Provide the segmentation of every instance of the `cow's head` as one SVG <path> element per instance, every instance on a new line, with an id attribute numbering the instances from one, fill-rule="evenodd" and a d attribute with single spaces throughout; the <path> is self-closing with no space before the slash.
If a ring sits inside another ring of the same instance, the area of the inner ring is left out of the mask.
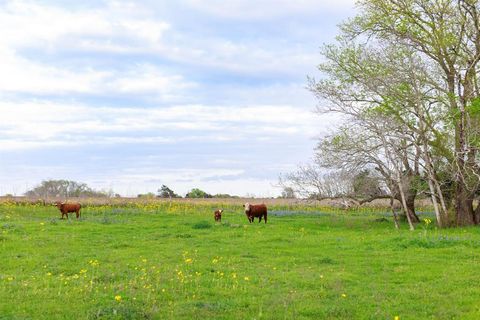
<path id="1" fill-rule="evenodd" d="M 243 206 L 245 211 L 246 212 L 250 211 L 250 204 L 249 203 L 245 203 Z"/>
<path id="2" fill-rule="evenodd" d="M 52 204 L 52 205 L 57 206 L 60 210 L 65 203 L 63 202 L 57 201 Z"/>

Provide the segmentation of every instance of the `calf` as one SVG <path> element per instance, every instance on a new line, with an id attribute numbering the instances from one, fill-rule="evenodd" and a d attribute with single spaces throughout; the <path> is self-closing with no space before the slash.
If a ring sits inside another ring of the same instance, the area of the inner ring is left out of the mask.
<path id="1" fill-rule="evenodd" d="M 223 209 L 219 209 L 215 211 L 214 214 L 214 218 L 216 222 L 221 222 L 221 216 L 223 212 Z"/>
<path id="2" fill-rule="evenodd" d="M 261 222 L 263 216 L 265 223 L 267 223 L 267 208 L 265 204 L 261 204 L 255 205 L 247 203 L 243 205 L 245 212 L 246 215 L 250 223 L 253 222 L 255 217 L 259 217 L 259 222 Z"/>
<path id="3" fill-rule="evenodd" d="M 63 219 L 65 214 L 68 220 L 68 213 L 71 212 L 75 212 L 76 214 L 76 216 L 77 220 L 80 216 L 80 212 L 81 206 L 79 203 L 68 203 L 56 201 L 55 204 L 59 209 L 61 211 L 62 215 L 61 219 Z"/>

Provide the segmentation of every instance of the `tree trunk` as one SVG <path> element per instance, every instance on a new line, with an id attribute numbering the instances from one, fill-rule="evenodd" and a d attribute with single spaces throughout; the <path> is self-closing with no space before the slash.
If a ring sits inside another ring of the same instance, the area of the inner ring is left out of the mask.
<path id="1" fill-rule="evenodd" d="M 457 182 L 455 193 L 456 195 L 455 200 L 456 218 L 456 222 L 458 226 L 463 226 L 476 224 L 475 223 L 473 207 L 473 197 L 471 197 L 471 193 L 467 190 L 465 185 L 461 182 Z"/>
<path id="2" fill-rule="evenodd" d="M 409 225 L 409 229 L 412 231 L 414 230 L 414 226 L 412 222 L 412 219 L 408 211 L 408 206 L 404 192 L 402 186 L 400 182 L 400 177 L 398 177 L 397 185 L 399 189 L 401 200 L 402 205 L 406 213 L 407 220 Z"/>
<path id="3" fill-rule="evenodd" d="M 399 226 L 398 217 L 394 207 L 394 199 L 392 196 L 390 199 L 390 206 L 392 211 L 395 227 L 397 229 L 399 229 Z"/>
<path id="4" fill-rule="evenodd" d="M 407 194 L 406 196 L 407 214 L 409 215 L 410 219 L 413 223 L 417 223 L 421 221 L 420 220 L 415 211 L 415 194 Z"/>
<path id="5" fill-rule="evenodd" d="M 479 203 L 478 203 L 474 213 L 474 219 L 476 224 L 479 224 L 480 222 L 480 200 Z"/>
<path id="6" fill-rule="evenodd" d="M 429 176 L 428 180 L 428 184 L 430 189 L 432 202 L 434 206 L 435 215 L 437 220 L 437 225 L 440 227 L 442 227 L 442 220 L 441 215 L 437 201 L 436 193 L 435 190 L 434 185 L 431 178 Z"/>

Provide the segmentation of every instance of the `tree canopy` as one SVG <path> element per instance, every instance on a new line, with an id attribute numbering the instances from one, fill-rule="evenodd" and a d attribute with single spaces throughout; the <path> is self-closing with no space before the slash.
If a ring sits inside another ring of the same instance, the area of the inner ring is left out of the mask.
<path id="1" fill-rule="evenodd" d="M 45 198 L 54 197 L 66 197 L 64 198 L 73 197 L 109 197 L 113 196 L 113 193 L 108 191 L 97 191 L 91 188 L 85 183 L 78 182 L 69 180 L 44 180 L 37 186 L 30 190 L 25 193 L 26 196 L 33 197 Z"/>

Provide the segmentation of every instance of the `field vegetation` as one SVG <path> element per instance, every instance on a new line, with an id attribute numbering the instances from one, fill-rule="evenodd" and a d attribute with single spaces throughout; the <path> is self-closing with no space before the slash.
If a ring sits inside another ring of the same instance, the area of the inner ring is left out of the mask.
<path id="1" fill-rule="evenodd" d="M 273 203 L 269 205 L 269 224 L 249 224 L 237 199 L 200 201 L 125 201 L 121 204 L 93 204 L 84 206 L 81 219 L 60 220 L 58 209 L 53 206 L 5 201 L 0 206 L 0 319 L 191 319 L 204 318 L 227 319 L 394 319 L 451 318 L 477 319 L 480 313 L 476 297 L 480 294 L 477 267 L 479 259 L 480 232 L 478 228 L 438 229 L 431 223 L 432 215 L 419 212 L 422 221 L 412 233 L 405 221 L 395 230 L 389 210 L 378 207 L 346 210 L 332 209 L 308 203 Z M 220 207 L 225 209 L 221 224 L 213 221 L 213 210 Z"/>

